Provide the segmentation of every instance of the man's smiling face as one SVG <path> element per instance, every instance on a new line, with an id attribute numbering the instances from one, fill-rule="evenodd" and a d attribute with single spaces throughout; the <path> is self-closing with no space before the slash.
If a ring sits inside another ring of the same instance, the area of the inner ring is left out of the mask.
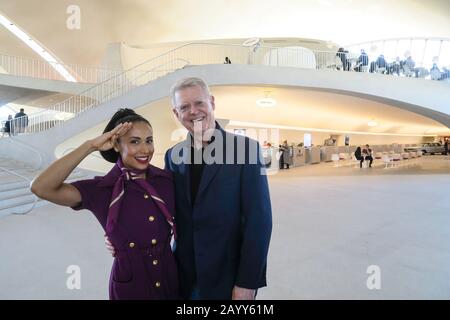
<path id="1" fill-rule="evenodd" d="M 205 92 L 200 86 L 191 86 L 179 90 L 175 92 L 175 106 L 172 110 L 182 125 L 192 134 L 204 134 L 209 129 L 215 129 L 215 121 L 214 112 L 215 108 L 214 97 Z"/>

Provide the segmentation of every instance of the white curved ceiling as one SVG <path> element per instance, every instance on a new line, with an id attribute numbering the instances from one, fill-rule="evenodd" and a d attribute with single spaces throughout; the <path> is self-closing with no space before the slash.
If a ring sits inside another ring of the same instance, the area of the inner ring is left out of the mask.
<path id="1" fill-rule="evenodd" d="M 344 44 L 369 40 L 407 36 L 450 37 L 450 1 L 446 0 L 311 0 L 307 1 L 287 0 L 281 3 L 276 0 L 208 0 L 166 0 L 162 1 L 132 0 L 47 0 L 43 1 L 23 0 L 0 0 L 0 11 L 40 42 L 64 62 L 91 65 L 98 65 L 103 58 L 108 43 L 123 42 L 133 45 L 146 45 L 159 42 L 228 38 L 265 37 L 296 37 L 322 39 Z M 35 56 L 32 52 L 7 32 L 4 28 L 0 28 L 1 52 L 23 56 Z M 76 4 L 81 9 L 81 30 L 70 30 L 66 27 L 67 7 Z"/>
<path id="2" fill-rule="evenodd" d="M 449 134 L 450 130 L 445 126 L 429 118 L 420 115 L 388 104 L 343 94 L 296 88 L 274 87 L 240 86 L 219 86 L 212 89 L 217 101 L 216 116 L 221 118 L 247 122 L 263 123 L 284 126 L 362 132 L 398 134 Z M 277 106 L 273 108 L 261 108 L 256 105 L 256 100 L 264 96 L 266 90 L 271 90 L 270 97 L 277 101 Z M 370 127 L 366 124 L 371 120 L 378 122 L 378 126 Z"/>
<path id="3" fill-rule="evenodd" d="M 443 125 L 427 117 L 384 103 L 348 95 L 300 88 L 248 86 L 215 86 L 210 89 L 215 98 L 216 104 L 215 114 L 217 118 L 241 122 L 259 124 L 266 124 L 276 127 L 286 127 L 305 128 L 342 131 L 343 132 L 376 133 L 396 135 L 450 135 L 450 129 Z M 138 108 L 144 114 L 151 120 L 159 119 L 164 113 L 166 121 L 172 118 L 176 125 L 176 120 L 172 116 L 169 99 L 165 98 Z M 277 106 L 272 108 L 262 108 L 257 106 L 256 100 L 265 96 L 267 90 L 271 91 L 269 96 L 277 101 Z M 374 119 L 379 124 L 374 127 L 368 127 L 367 122 Z"/>

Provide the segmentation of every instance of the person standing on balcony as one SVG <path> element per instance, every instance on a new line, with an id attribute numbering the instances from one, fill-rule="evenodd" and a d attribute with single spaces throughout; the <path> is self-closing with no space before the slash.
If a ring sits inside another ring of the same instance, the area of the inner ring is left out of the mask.
<path id="1" fill-rule="evenodd" d="M 431 79 L 434 80 L 442 80 L 442 73 L 436 63 L 433 63 L 432 68 L 430 70 Z"/>
<path id="2" fill-rule="evenodd" d="M 348 71 L 347 51 L 342 48 L 343 47 L 339 48 L 337 53 L 336 56 L 340 59 L 342 63 L 342 67 L 344 71 Z"/>
<path id="3" fill-rule="evenodd" d="M 14 129 L 15 133 L 23 133 L 28 125 L 28 116 L 25 114 L 24 109 L 25 108 L 21 108 L 20 111 L 21 112 L 16 113 L 15 118 L 14 124 Z"/>
<path id="4" fill-rule="evenodd" d="M 376 71 L 379 73 L 384 73 L 386 72 L 387 64 L 383 54 L 380 54 L 376 61 Z"/>
<path id="5" fill-rule="evenodd" d="M 366 54 L 364 49 L 361 49 L 361 53 L 359 57 L 357 62 L 358 66 L 355 69 L 355 71 L 360 72 L 367 72 L 368 67 L 369 63 L 369 59 L 367 54 Z"/>
<path id="6" fill-rule="evenodd" d="M 32 182 L 31 191 L 41 198 L 57 204 L 70 207 L 75 210 L 87 209 L 93 213 L 105 231 L 106 235 L 114 245 L 116 250 L 109 283 L 109 297 L 113 300 L 131 299 L 135 300 L 150 299 L 178 299 L 179 286 L 176 263 L 172 245 L 177 236 L 174 220 L 175 204 L 173 178 L 171 172 L 157 168 L 149 163 L 154 153 L 153 136 L 153 129 L 147 120 L 130 109 L 120 109 L 114 115 L 107 125 L 102 135 L 87 141 L 70 153 L 56 161 Z M 69 183 L 63 183 L 81 161 L 94 151 L 99 151 L 104 159 L 115 164 L 105 176 Z"/>

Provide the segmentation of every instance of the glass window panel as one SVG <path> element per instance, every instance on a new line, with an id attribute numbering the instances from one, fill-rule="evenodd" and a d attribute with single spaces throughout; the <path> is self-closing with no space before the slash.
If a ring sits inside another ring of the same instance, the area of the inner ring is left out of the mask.
<path id="1" fill-rule="evenodd" d="M 439 62 L 440 66 L 446 67 L 450 67 L 450 41 L 444 41 L 442 44 L 442 45 L 439 58 Z"/>
<path id="2" fill-rule="evenodd" d="M 312 135 L 309 133 L 305 133 L 304 136 L 304 146 L 307 147 L 311 147 L 312 141 Z"/>
<path id="3" fill-rule="evenodd" d="M 369 44 L 369 50 L 365 52 L 369 55 L 369 56 L 371 60 L 375 60 L 379 55 L 383 53 L 382 51 L 383 47 L 383 42 L 379 41 L 380 42 L 374 42 Z"/>
<path id="4" fill-rule="evenodd" d="M 370 52 L 370 44 L 368 43 L 363 45 L 359 48 L 362 49 L 364 49 L 366 53 Z"/>
<path id="5" fill-rule="evenodd" d="M 413 40 L 412 43 L 411 54 L 413 59 L 416 63 L 416 67 L 419 67 L 423 65 L 423 60 L 425 44 L 425 40 L 419 39 L 421 40 Z"/>
<path id="6" fill-rule="evenodd" d="M 352 53 L 359 53 L 360 51 L 360 47 L 362 47 L 358 45 L 356 46 L 352 46 L 347 48 L 348 51 Z"/>
<path id="7" fill-rule="evenodd" d="M 397 41 L 393 40 L 389 40 L 384 43 L 384 55 L 387 61 L 394 61 L 396 57 L 396 55 Z"/>
<path id="8" fill-rule="evenodd" d="M 425 52 L 424 57 L 424 67 L 428 69 L 432 67 L 433 63 L 435 63 L 439 66 L 442 66 L 441 65 L 439 57 L 439 49 L 441 44 L 441 40 L 428 40 L 426 44 Z"/>
<path id="9" fill-rule="evenodd" d="M 399 40 L 397 48 L 397 51 L 396 56 L 399 56 L 401 60 L 403 60 L 407 58 L 407 53 L 411 51 L 411 41 L 410 39 L 406 39 L 404 40 Z"/>
<path id="10" fill-rule="evenodd" d="M 361 53 L 361 50 L 364 49 L 364 50 L 367 54 L 370 50 L 370 43 L 365 43 L 365 44 L 354 46 L 348 48 L 349 52 L 353 54 L 358 57 Z"/>

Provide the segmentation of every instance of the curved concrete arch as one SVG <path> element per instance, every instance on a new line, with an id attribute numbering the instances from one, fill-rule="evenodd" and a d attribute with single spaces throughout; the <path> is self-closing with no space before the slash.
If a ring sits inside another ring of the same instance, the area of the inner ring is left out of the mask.
<path id="1" fill-rule="evenodd" d="M 47 131 L 35 134 L 15 137 L 42 150 L 44 158 L 44 162 L 48 163 L 54 159 L 54 149 L 61 143 L 69 138 L 106 120 L 120 107 L 136 108 L 167 97 L 170 88 L 176 80 L 185 77 L 197 76 L 206 80 L 210 86 L 233 85 L 251 85 L 297 87 L 338 92 L 346 94 L 361 96 L 369 99 L 382 100 L 396 107 L 413 112 L 432 119 L 450 128 L 450 85 L 446 83 L 380 75 L 349 72 L 339 72 L 323 70 L 314 70 L 294 68 L 247 65 L 204 65 L 186 67 L 135 89 L 128 93 L 105 103 Z"/>
<path id="2" fill-rule="evenodd" d="M 190 67 L 200 69 L 199 72 L 210 85 L 257 85 L 299 87 L 346 94 L 356 96 L 375 101 L 387 103 L 391 105 L 432 119 L 450 128 L 450 84 L 445 82 L 427 81 L 421 79 L 397 77 L 384 75 L 352 72 L 340 72 L 325 70 L 316 70 L 280 67 L 251 66 L 238 65 L 208 66 Z M 202 67 L 206 67 L 204 71 Z"/>
<path id="3" fill-rule="evenodd" d="M 427 81 L 421 79 L 397 77 L 384 75 L 352 72 L 340 72 L 325 70 L 303 69 L 296 68 L 244 65 L 204 65 L 200 66 L 189 66 L 135 90 L 160 89 L 155 99 L 150 99 L 142 104 L 166 97 L 171 86 L 178 78 L 193 76 L 199 76 L 206 80 L 210 86 L 227 85 L 257 85 L 297 87 L 340 93 L 361 97 L 371 100 L 387 103 L 398 108 L 419 114 L 434 120 L 450 128 L 450 84 L 445 82 Z"/>

